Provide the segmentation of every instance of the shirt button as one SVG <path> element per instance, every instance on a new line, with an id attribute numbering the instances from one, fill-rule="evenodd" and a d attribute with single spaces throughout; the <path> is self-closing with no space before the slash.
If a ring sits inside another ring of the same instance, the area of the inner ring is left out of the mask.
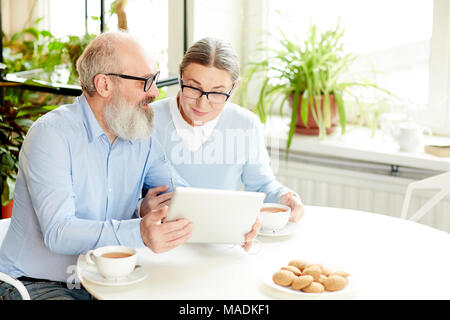
<path id="1" fill-rule="evenodd" d="M 111 193 L 112 192 L 112 188 L 109 188 L 108 191 L 109 192 Z"/>

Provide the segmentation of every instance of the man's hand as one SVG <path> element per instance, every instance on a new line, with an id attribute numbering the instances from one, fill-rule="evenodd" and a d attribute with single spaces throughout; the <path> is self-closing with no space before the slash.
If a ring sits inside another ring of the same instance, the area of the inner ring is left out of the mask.
<path id="1" fill-rule="evenodd" d="M 165 206 L 169 205 L 173 192 L 166 193 L 162 194 L 164 192 L 168 190 L 169 186 L 160 186 L 153 188 L 149 189 L 145 197 L 141 203 L 140 212 L 140 216 L 143 217 L 152 211 L 156 211 L 161 209 Z"/>
<path id="2" fill-rule="evenodd" d="M 159 210 L 154 210 L 146 214 L 142 220 L 140 226 L 141 236 L 145 245 L 156 253 L 161 253 L 172 249 L 182 244 L 188 240 L 192 234 L 193 224 L 185 219 L 181 219 L 162 223 L 162 220 L 167 216 L 168 207 L 164 206 Z"/>
<path id="3" fill-rule="evenodd" d="M 291 215 L 289 221 L 296 222 L 297 222 L 303 217 L 304 213 L 304 209 L 303 205 L 298 197 L 294 196 L 292 192 L 287 193 L 280 196 L 280 203 L 289 206 L 291 209 Z"/>
<path id="4" fill-rule="evenodd" d="M 259 231 L 261 225 L 259 216 L 252 227 L 252 230 L 245 235 L 245 237 L 244 241 L 246 242 L 242 246 L 243 249 L 248 252 L 250 249 L 252 245 L 252 242 L 256 237 Z"/>

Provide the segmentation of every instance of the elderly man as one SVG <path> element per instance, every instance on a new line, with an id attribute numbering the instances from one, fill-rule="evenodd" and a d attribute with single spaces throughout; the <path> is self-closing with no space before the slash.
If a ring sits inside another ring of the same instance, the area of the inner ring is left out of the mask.
<path id="1" fill-rule="evenodd" d="M 0 251 L 0 270 L 22 281 L 28 290 L 32 299 L 91 299 L 90 295 L 83 288 L 69 289 L 67 285 L 69 278 L 73 277 L 77 256 L 97 247 L 108 245 L 122 245 L 130 247 L 147 247 L 157 253 L 169 250 L 185 242 L 191 236 L 192 224 L 184 219 L 161 224 L 161 219 L 166 215 L 168 197 L 162 191 L 171 191 L 173 186 L 186 184 L 167 162 L 158 141 L 151 138 L 153 126 L 153 111 L 149 105 L 159 94 L 155 83 L 159 73 L 154 62 L 134 38 L 124 32 L 106 32 L 93 40 L 78 60 L 77 67 L 83 92 L 74 104 L 62 106 L 40 118 L 29 131 L 20 153 L 20 164 L 14 198 L 15 203 L 10 227 Z M 0 299 L 13 299 L 20 296 L 9 285 L 0 281 Z M 151 190 L 143 201 L 138 201 L 143 187 Z M 145 213 L 151 212 L 141 219 L 140 209 Z"/>

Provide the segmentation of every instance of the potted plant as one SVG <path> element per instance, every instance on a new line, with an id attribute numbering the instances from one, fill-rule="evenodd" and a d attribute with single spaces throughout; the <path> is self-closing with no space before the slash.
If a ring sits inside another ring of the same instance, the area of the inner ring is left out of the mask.
<path id="1" fill-rule="evenodd" d="M 37 94 L 29 92 L 25 94 L 31 99 L 27 102 L 19 101 L 18 96 L 14 91 L 9 90 L 4 98 L 3 105 L 0 105 L 0 190 L 2 207 L 5 207 L 9 205 L 8 210 L 12 210 L 12 202 L 19 161 L 19 152 L 26 134 L 35 119 L 43 114 L 57 107 L 56 105 L 43 105 L 33 102 L 32 97 Z M 11 212 L 5 214 L 2 209 L 2 213 L 3 218 L 10 216 Z M 2 88 L 5 85 L 11 85 L 8 83 L 1 83 Z"/>
<path id="2" fill-rule="evenodd" d="M 53 109 L 62 102 L 68 100 L 64 97 L 47 93 L 20 89 L 19 84 L 7 82 L 0 82 L 1 97 L 0 108 L 0 190 L 3 218 L 9 217 L 12 209 L 12 201 L 18 166 L 18 161 L 19 152 L 26 134 L 33 121 L 43 114 Z M 4 63 L 0 66 L 1 71 L 15 72 L 29 70 L 35 68 L 41 68 L 49 71 L 62 62 L 59 41 L 52 36 L 48 31 L 39 31 L 33 26 L 16 33 L 8 40 L 4 34 L 2 39 L 3 45 Z M 47 86 L 28 79 L 25 83 L 30 83 L 41 86 Z M 36 41 L 25 39 L 25 35 Z"/>
<path id="3" fill-rule="evenodd" d="M 325 138 L 326 134 L 332 132 L 336 126 L 340 123 L 342 135 L 346 130 L 346 111 L 344 103 L 344 95 L 349 88 L 357 86 L 374 88 L 387 92 L 374 84 L 367 81 L 348 80 L 344 79 L 351 63 L 355 60 L 356 56 L 345 51 L 343 42 L 344 30 L 339 21 L 336 25 L 319 34 L 316 25 L 310 24 L 309 30 L 303 44 L 297 44 L 286 37 L 284 33 L 280 30 L 282 38 L 280 42 L 282 48 L 265 48 L 268 57 L 256 63 L 250 63 L 247 69 L 244 83 L 242 100 L 245 105 L 247 87 L 250 80 L 265 73 L 259 92 L 259 98 L 256 106 L 256 110 L 262 122 L 266 122 L 267 113 L 271 112 L 275 103 L 280 101 L 280 115 L 286 102 L 292 106 L 287 144 L 287 152 L 289 150 L 294 132 L 318 135 L 320 139 Z"/>
<path id="4" fill-rule="evenodd" d="M 0 123 L 0 186 L 2 207 L 4 207 L 8 206 L 13 197 L 14 188 L 18 166 L 18 156 L 20 147 L 27 130 L 26 127 L 30 125 L 27 120 L 23 121 L 16 117 L 16 111 L 12 108 L 1 106 Z M 3 212 L 7 208 L 2 208 L 2 216 L 4 218 L 10 217 L 10 213 Z M 10 211 L 11 207 L 7 210 Z"/>

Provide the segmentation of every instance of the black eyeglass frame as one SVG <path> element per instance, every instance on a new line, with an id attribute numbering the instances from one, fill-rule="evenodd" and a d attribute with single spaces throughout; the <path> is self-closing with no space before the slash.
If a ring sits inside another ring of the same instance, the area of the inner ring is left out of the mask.
<path id="1" fill-rule="evenodd" d="M 235 85 L 235 83 L 233 83 L 233 85 L 231 89 L 228 93 L 218 92 L 210 91 L 212 92 L 206 92 L 198 88 L 186 85 L 184 85 L 183 81 L 180 76 L 180 84 L 182 92 L 185 87 L 196 90 L 197 91 L 201 93 L 201 95 L 194 99 L 199 99 L 204 95 L 206 95 L 207 98 L 210 103 L 217 104 L 221 104 L 219 103 L 214 103 L 209 100 L 209 94 L 218 94 L 226 96 L 226 100 L 223 103 L 227 102 L 230 97 Z"/>
<path id="2" fill-rule="evenodd" d="M 144 92 L 148 92 L 152 86 L 154 81 L 156 86 L 156 82 L 160 74 L 160 72 L 159 70 L 156 74 L 148 76 L 147 78 L 137 77 L 123 74 L 113 73 L 107 73 L 104 75 L 112 76 L 116 76 L 121 78 L 135 80 L 144 81 Z M 148 81 L 150 81 L 150 83 L 147 88 Z"/>

